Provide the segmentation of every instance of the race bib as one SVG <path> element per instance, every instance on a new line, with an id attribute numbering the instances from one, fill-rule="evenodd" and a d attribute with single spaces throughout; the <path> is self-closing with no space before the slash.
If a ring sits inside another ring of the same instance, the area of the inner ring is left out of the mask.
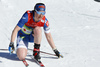
<path id="1" fill-rule="evenodd" d="M 22 32 L 28 35 L 31 34 L 32 30 L 33 29 L 29 28 L 25 25 L 24 25 L 21 30 L 24 31 Z"/>

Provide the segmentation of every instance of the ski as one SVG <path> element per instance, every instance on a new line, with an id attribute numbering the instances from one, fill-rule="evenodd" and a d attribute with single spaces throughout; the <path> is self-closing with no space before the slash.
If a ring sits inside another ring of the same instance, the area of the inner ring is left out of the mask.
<path id="1" fill-rule="evenodd" d="M 26 61 L 27 60 L 22 60 L 22 61 L 26 67 L 30 66 L 29 65 Z"/>
<path id="2" fill-rule="evenodd" d="M 45 67 L 41 61 L 36 61 L 38 60 L 34 59 L 36 63 L 40 65 L 40 67 Z"/>
<path id="3" fill-rule="evenodd" d="M 36 58 L 35 60 L 33 56 L 30 57 L 41 67 L 45 67 L 44 65 L 41 61 L 37 61 Z"/>

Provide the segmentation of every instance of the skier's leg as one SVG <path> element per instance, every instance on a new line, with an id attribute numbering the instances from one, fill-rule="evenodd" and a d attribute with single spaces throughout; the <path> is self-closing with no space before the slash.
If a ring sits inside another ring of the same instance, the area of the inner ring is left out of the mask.
<path id="1" fill-rule="evenodd" d="M 17 56 L 19 59 L 20 60 L 24 60 L 27 54 L 27 49 L 25 48 L 18 48 L 17 51 Z"/>
<path id="2" fill-rule="evenodd" d="M 40 51 L 39 53 L 40 49 L 40 45 L 42 37 L 42 31 L 40 27 L 36 27 L 33 31 L 34 31 L 34 35 L 33 33 L 34 39 L 34 47 L 33 54 L 34 58 L 38 61 L 40 61 L 41 57 L 40 56 Z"/>
<path id="3" fill-rule="evenodd" d="M 17 48 L 16 52 L 17 56 L 19 59 L 20 60 L 24 60 L 27 54 L 28 42 L 29 41 L 23 41 L 23 39 L 19 37 L 17 39 Z"/>
<path id="4" fill-rule="evenodd" d="M 33 29 L 34 33 L 33 35 L 34 37 L 34 43 L 39 44 L 41 43 L 42 35 L 42 31 L 40 27 L 37 27 Z"/>

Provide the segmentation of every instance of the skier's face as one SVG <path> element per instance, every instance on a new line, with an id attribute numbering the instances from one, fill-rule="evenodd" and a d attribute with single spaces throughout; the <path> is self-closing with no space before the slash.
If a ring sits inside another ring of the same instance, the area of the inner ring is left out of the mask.
<path id="1" fill-rule="evenodd" d="M 35 11 L 35 18 L 37 21 L 41 20 L 44 16 L 45 15 L 45 11 Z"/>

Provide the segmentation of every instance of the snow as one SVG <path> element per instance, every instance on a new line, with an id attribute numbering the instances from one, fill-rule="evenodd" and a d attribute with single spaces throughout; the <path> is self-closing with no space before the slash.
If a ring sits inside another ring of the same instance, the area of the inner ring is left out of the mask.
<path id="1" fill-rule="evenodd" d="M 1 37 L 0 44 L 0 49 L 7 49 L 10 41 L 11 34 L 15 26 L 23 14 L 26 10 L 32 10 L 37 2 L 42 2 L 46 4 L 46 16 L 49 21 L 52 35 L 56 46 L 59 51 L 61 52 L 64 57 L 64 58 L 57 59 L 56 57 L 44 54 L 41 53 L 42 61 L 46 67 L 99 67 L 100 65 L 100 25 L 100 3 L 93 0 L 53 0 L 0 0 L 0 33 Z M 19 61 L 15 53 L 12 55 L 10 55 L 8 51 L 4 51 L 0 50 L 0 67 L 24 67 L 24 63 L 23 65 L 22 61 Z M 41 51 L 49 52 L 50 53 L 54 54 L 45 37 L 44 32 L 41 32 L 44 34 L 42 34 L 43 36 L 41 46 Z M 29 64 L 29 67 L 40 67 L 29 57 L 31 56 L 27 55 L 26 59 Z M 29 45 L 29 48 L 33 49 L 33 45 L 31 42 Z M 31 54 L 32 54 L 32 51 L 27 51 Z M 16 40 L 15 43 L 16 45 Z"/>

